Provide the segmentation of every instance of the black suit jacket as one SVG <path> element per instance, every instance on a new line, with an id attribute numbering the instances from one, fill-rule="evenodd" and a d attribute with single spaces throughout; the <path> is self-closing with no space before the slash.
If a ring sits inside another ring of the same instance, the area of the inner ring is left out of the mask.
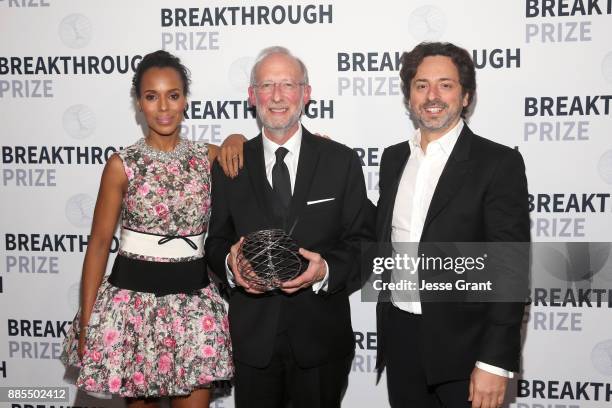
<path id="1" fill-rule="evenodd" d="M 349 288 L 359 282 L 358 261 L 361 241 L 365 239 L 363 225 L 369 209 L 362 169 L 357 156 L 350 148 L 330 140 L 314 136 L 303 127 L 302 139 L 293 196 L 291 201 L 287 225 L 292 226 L 297 219 L 292 236 L 301 247 L 321 254 L 329 266 L 328 290 L 315 294 L 310 287 L 293 294 L 251 295 L 238 288 L 232 289 L 229 302 L 230 331 L 236 360 L 255 367 L 264 367 L 269 363 L 281 319 L 286 327 L 288 336 L 298 364 L 303 367 L 319 366 L 333 359 L 345 357 L 354 350 L 354 341 L 350 318 Z M 241 237 L 253 232 L 275 226 L 273 209 L 268 204 L 266 190 L 269 184 L 266 178 L 262 134 L 244 144 L 244 166 L 237 178 L 231 179 L 225 176 L 217 165 L 213 170 L 212 210 L 208 236 L 205 248 L 209 267 L 226 282 L 225 259 L 232 245 Z M 307 201 L 327 199 L 333 200 L 307 206 Z"/>
<path id="2" fill-rule="evenodd" d="M 476 135 L 465 125 L 442 173 L 434 193 L 426 218 L 420 242 L 528 242 L 530 237 L 527 184 L 524 163 L 519 152 Z M 432 384 L 468 378 L 477 360 L 512 371 L 519 371 L 520 333 L 524 303 L 422 302 L 422 329 L 423 360 L 428 382 Z M 381 159 L 376 233 L 379 241 L 389 242 L 391 238 L 391 223 L 398 186 L 410 153 L 408 141 L 386 148 Z M 385 336 L 393 335 L 382 330 L 386 307 L 391 307 L 388 292 L 382 292 L 377 309 L 379 334 L 378 367 L 382 370 L 385 360 L 393 358 L 384 353 Z M 526 282 L 528 259 L 524 259 L 525 268 L 517 278 Z"/>

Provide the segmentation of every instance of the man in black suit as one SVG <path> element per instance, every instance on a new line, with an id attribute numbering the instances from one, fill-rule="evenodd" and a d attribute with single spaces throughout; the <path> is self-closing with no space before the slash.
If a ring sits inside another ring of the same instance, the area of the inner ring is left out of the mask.
<path id="1" fill-rule="evenodd" d="M 526 242 L 530 241 L 527 184 L 523 160 L 517 151 L 475 135 L 462 120 L 475 95 L 476 86 L 474 66 L 468 51 L 448 43 L 422 43 L 402 56 L 401 80 L 406 104 L 418 128 L 411 140 L 384 149 L 380 168 L 380 192 L 376 228 L 378 240 L 382 242 L 420 242 L 423 248 L 429 242 Z M 520 302 L 440 302 L 439 293 L 425 295 L 423 291 L 390 292 L 381 292 L 377 309 L 379 375 L 386 366 L 389 397 L 392 407 L 463 407 L 496 408 L 502 404 L 508 379 L 519 369 L 520 333 L 524 304 Z M 504 278 L 520 281 L 526 278 L 527 270 L 520 268 Z M 427 272 L 419 271 L 419 279 L 428 279 Z M 391 281 L 398 281 L 395 271 L 389 275 Z"/>
<path id="2" fill-rule="evenodd" d="M 236 369 L 236 407 L 284 407 L 289 400 L 293 407 L 339 407 L 354 352 L 354 340 L 350 320 L 349 287 L 359 281 L 358 260 L 368 205 L 362 169 L 357 155 L 349 148 L 336 142 L 313 135 L 298 121 L 311 92 L 305 65 L 285 48 L 273 47 L 262 51 L 252 70 L 249 100 L 255 107 L 263 129 L 260 135 L 244 143 L 244 168 L 234 180 L 226 177 L 217 165 L 213 170 L 212 210 L 206 249 L 209 266 L 232 288 L 229 303 L 229 317 Z M 242 279 L 236 258 L 242 237 L 252 232 L 272 228 L 284 228 L 300 246 L 300 254 L 308 260 L 308 267 L 300 276 L 283 284 L 279 291 L 266 292 Z"/>

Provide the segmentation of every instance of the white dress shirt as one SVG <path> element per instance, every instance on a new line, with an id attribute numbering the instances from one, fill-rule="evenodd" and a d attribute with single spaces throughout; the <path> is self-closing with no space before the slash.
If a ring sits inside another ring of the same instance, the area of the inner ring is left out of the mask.
<path id="1" fill-rule="evenodd" d="M 455 126 L 440 138 L 428 143 L 425 152 L 421 148 L 421 137 L 420 130 L 416 131 L 414 137 L 409 139 L 410 155 L 401 177 L 395 201 L 392 219 L 391 242 L 396 243 L 420 242 L 428 210 L 439 179 L 453 149 L 463 128 L 464 124 L 461 119 Z M 391 291 L 391 302 L 399 309 L 416 314 L 423 314 L 417 290 L 413 291 Z M 512 378 L 513 373 L 498 367 L 476 361 L 476 366 L 484 370 L 495 374 Z M 404 279 L 419 282 L 413 278 L 417 275 L 407 276 L 407 271 L 394 270 L 391 275 L 391 280 L 396 283 Z M 409 256 L 417 256 L 417 245 L 409 246 Z M 404 254 L 407 248 L 403 248 Z"/>
<path id="2" fill-rule="evenodd" d="M 294 191 L 294 189 L 302 138 L 302 127 L 300 125 L 294 135 L 289 138 L 282 146 L 287 149 L 288 151 L 283 160 L 287 166 L 289 172 L 292 195 Z M 266 130 L 262 127 L 262 135 L 265 167 L 266 173 L 266 177 L 270 185 L 273 186 L 272 177 L 272 170 L 276 160 L 275 152 L 282 145 L 276 143 L 266 136 Z M 327 290 L 329 277 L 329 268 L 325 260 L 326 273 L 324 278 L 320 282 L 315 282 L 312 286 L 313 291 L 317 293 L 321 290 Z M 233 279 L 233 274 L 227 263 L 228 254 L 226 257 L 226 270 L 230 286 L 234 287 L 235 283 Z"/>
<path id="3" fill-rule="evenodd" d="M 292 193 L 293 195 L 294 189 L 302 138 L 302 128 L 300 126 L 294 135 L 287 140 L 282 146 L 288 150 L 288 151 L 283 160 L 288 167 Z M 266 177 L 271 187 L 273 187 L 272 176 L 272 170 L 276 160 L 275 152 L 281 146 L 267 137 L 265 129 L 262 129 L 262 135 L 265 167 L 266 173 Z"/>

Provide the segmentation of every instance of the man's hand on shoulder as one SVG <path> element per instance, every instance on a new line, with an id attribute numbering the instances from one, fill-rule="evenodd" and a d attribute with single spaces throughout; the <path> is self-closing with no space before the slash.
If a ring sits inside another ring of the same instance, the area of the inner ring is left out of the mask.
<path id="1" fill-rule="evenodd" d="M 470 380 L 469 395 L 468 400 L 472 402 L 472 408 L 497 408 L 501 406 L 503 402 L 506 390 L 508 378 L 488 372 L 477 367 L 475 367 L 472 372 Z"/>
<path id="2" fill-rule="evenodd" d="M 306 250 L 300 247 L 299 252 L 303 257 L 309 261 L 307 269 L 300 275 L 294 279 L 283 283 L 281 289 L 283 292 L 291 294 L 303 288 L 310 287 L 317 282 L 319 282 L 325 278 L 327 270 L 326 263 L 320 254 Z"/>

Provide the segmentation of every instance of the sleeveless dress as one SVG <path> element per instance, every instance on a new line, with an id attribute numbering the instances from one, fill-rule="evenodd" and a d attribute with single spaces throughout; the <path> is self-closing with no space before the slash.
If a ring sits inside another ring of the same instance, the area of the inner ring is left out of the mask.
<path id="1" fill-rule="evenodd" d="M 65 338 L 62 360 L 66 365 L 81 366 L 76 385 L 87 392 L 115 394 L 125 397 L 147 397 L 187 395 L 194 389 L 211 387 L 214 381 L 227 380 L 234 376 L 227 315 L 225 305 L 213 283 L 189 293 L 174 293 L 161 296 L 153 293 L 124 289 L 114 286 L 105 279 L 99 289 L 87 329 L 85 353 L 81 363 L 77 355 L 79 319 L 78 314 Z M 129 186 L 122 202 L 121 229 L 167 237 L 195 236 L 206 231 L 210 213 L 210 166 L 207 147 L 182 139 L 173 152 L 161 152 L 153 149 L 142 140 L 118 153 L 123 162 Z M 193 260 L 197 257 L 171 258 L 147 256 L 126 252 L 120 247 L 118 257 L 154 263 L 177 263 Z"/>

